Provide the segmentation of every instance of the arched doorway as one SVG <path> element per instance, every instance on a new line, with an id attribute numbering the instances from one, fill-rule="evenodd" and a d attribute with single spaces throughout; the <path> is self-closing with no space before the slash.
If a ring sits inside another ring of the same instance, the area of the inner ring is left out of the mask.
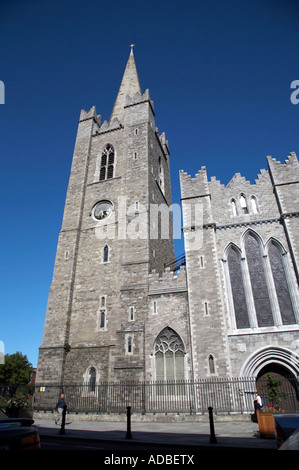
<path id="1" fill-rule="evenodd" d="M 274 362 L 269 364 L 260 370 L 256 378 L 256 388 L 262 396 L 264 390 L 265 392 L 268 382 L 268 377 L 271 376 L 274 380 L 278 380 L 280 383 L 278 390 L 281 395 L 281 397 L 279 401 L 279 405 L 282 410 L 289 411 L 294 411 L 298 408 L 299 394 L 298 381 L 294 375 L 289 373 L 291 372 L 288 369 L 281 365 Z M 272 403 L 267 396 L 267 391 L 263 398 L 265 406 L 277 405 L 277 403 Z"/>
<path id="2" fill-rule="evenodd" d="M 256 351 L 250 355 L 244 363 L 241 369 L 241 376 L 246 377 L 252 377 L 256 379 L 256 389 L 260 391 L 262 395 L 267 383 L 267 376 L 269 373 L 272 377 L 281 381 L 279 390 L 288 396 L 282 399 L 281 407 L 287 411 L 292 411 L 299 410 L 299 357 L 294 353 L 288 349 L 276 346 L 269 346 Z M 265 394 L 264 401 L 266 405 L 272 404 L 268 402 Z"/>

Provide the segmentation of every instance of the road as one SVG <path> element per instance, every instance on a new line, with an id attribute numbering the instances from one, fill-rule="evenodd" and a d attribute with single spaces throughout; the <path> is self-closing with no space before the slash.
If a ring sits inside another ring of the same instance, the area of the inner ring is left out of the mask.
<path id="1" fill-rule="evenodd" d="M 82 439 L 76 439 L 64 437 L 60 437 L 41 436 L 41 450 L 88 450 L 113 451 L 125 451 L 130 452 L 131 450 L 143 452 L 144 451 L 156 453 L 159 452 L 164 453 L 187 454 L 192 455 L 196 449 L 195 447 L 177 447 L 164 445 L 139 443 L 133 441 L 123 442 L 111 442 Z"/>

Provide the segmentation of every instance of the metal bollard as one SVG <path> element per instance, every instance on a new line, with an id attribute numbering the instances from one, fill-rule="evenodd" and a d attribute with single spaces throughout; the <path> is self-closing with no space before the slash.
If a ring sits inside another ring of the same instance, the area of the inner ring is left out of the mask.
<path id="1" fill-rule="evenodd" d="M 217 443 L 217 441 L 214 428 L 213 413 L 213 407 L 208 407 L 209 414 L 210 430 L 210 443 L 212 444 Z"/>
<path id="2" fill-rule="evenodd" d="M 67 407 L 67 405 L 64 405 L 63 407 L 62 418 L 62 422 L 61 427 L 59 431 L 59 435 L 64 435 L 65 433 L 65 422 Z"/>
<path id="3" fill-rule="evenodd" d="M 132 439 L 131 426 L 131 406 L 128 406 L 127 409 L 127 428 L 126 439 Z"/>

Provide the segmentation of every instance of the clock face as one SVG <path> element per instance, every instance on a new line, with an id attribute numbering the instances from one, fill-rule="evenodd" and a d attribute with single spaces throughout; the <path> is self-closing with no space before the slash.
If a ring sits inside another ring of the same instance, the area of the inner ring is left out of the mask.
<path id="1" fill-rule="evenodd" d="M 102 201 L 95 205 L 93 212 L 93 216 L 98 220 L 102 220 L 106 218 L 112 213 L 113 209 L 111 202 L 107 201 Z"/>

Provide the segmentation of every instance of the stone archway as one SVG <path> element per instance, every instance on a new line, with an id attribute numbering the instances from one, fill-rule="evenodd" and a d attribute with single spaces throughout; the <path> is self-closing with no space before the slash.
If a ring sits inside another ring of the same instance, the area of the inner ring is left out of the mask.
<path id="1" fill-rule="evenodd" d="M 242 366 L 240 372 L 240 377 L 253 377 L 258 378 L 263 370 L 277 369 L 276 370 L 284 373 L 280 375 L 294 377 L 299 377 L 299 356 L 289 349 L 277 346 L 267 346 L 260 349 L 251 354 L 245 361 Z"/>
<path id="2" fill-rule="evenodd" d="M 257 351 L 250 355 L 244 363 L 241 369 L 241 376 L 252 377 L 256 379 L 256 389 L 260 392 L 265 388 L 268 374 L 281 380 L 280 391 L 286 394 L 286 398 L 282 400 L 281 407 L 288 411 L 293 411 L 298 409 L 299 405 L 299 386 L 298 382 L 299 372 L 299 356 L 288 349 L 276 346 L 268 346 Z M 269 404 L 266 399 L 265 404 L 269 406 Z"/>

